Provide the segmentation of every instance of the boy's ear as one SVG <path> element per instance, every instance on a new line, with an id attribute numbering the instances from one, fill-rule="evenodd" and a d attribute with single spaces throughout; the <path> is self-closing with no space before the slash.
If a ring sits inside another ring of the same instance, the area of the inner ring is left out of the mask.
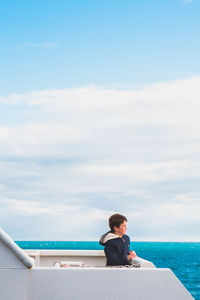
<path id="1" fill-rule="evenodd" d="M 115 233 L 115 231 L 116 231 L 118 227 L 116 226 L 113 227 Z"/>

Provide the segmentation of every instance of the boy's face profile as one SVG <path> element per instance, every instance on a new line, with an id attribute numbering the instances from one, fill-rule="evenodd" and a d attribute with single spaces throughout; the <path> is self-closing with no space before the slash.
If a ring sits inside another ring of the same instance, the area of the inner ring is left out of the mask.
<path id="1" fill-rule="evenodd" d="M 114 233 L 119 236 L 121 237 L 126 233 L 127 229 L 127 223 L 125 220 L 119 227 L 115 226 L 114 225 L 114 230 L 115 232 Z"/>

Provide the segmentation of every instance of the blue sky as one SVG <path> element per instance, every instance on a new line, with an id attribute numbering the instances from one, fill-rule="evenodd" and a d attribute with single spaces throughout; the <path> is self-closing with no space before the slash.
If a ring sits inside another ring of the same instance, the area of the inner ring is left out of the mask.
<path id="1" fill-rule="evenodd" d="M 200 221 L 200 195 L 199 186 L 200 164 L 199 154 L 200 146 L 200 123 L 199 119 L 200 81 L 199 0 L 160 1 L 53 1 L 8 1 L 1 5 L 0 16 L 0 58 L 0 168 L 0 214 L 1 226 L 16 239 L 87 240 L 94 240 L 107 230 L 107 219 L 112 213 L 119 212 L 128 216 L 129 235 L 136 240 L 185 240 L 200 241 L 199 231 Z"/>
<path id="2" fill-rule="evenodd" d="M 68 88 L 93 84 L 102 85 L 119 85 L 131 87 L 135 87 L 146 84 L 185 77 L 199 73 L 199 28 L 200 24 L 199 17 L 199 0 L 187 1 L 181 0 L 163 1 L 102 1 L 8 1 L 1 5 L 0 19 L 1 33 L 1 70 L 2 94 L 6 95 L 17 92 L 22 93 L 26 91 L 50 88 Z"/>

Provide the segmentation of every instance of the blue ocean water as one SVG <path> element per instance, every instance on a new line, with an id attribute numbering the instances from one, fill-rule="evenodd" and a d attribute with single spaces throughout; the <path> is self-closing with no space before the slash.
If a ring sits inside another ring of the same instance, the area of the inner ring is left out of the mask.
<path id="1" fill-rule="evenodd" d="M 200 300 L 200 243 L 180 242 L 131 242 L 131 250 L 135 250 L 138 256 L 151 261 L 155 264 L 156 267 L 163 268 L 170 268 L 175 274 L 196 300 Z M 103 250 L 103 246 L 100 246 L 98 242 L 76 241 L 18 241 L 16 242 L 22 249 L 72 249 L 99 250 Z"/>

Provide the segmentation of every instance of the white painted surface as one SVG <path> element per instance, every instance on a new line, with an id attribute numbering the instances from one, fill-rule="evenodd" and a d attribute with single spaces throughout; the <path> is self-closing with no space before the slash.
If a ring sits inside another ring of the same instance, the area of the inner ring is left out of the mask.
<path id="1" fill-rule="evenodd" d="M 0 239 L 0 268 L 26 268 L 26 267 L 13 252 L 13 251 L 3 244 Z"/>
<path id="2" fill-rule="evenodd" d="M 19 260 L 24 266 L 29 268 L 33 267 L 34 263 L 34 260 L 29 257 L 18 245 L 14 242 L 6 232 L 5 233 L 1 227 L 0 229 L 0 241 L 1 245 L 0 250 L 1 252 L 1 248 L 4 253 L 6 248 L 9 254 L 4 254 L 1 256 L 4 257 L 4 255 L 6 255 L 7 258 L 5 262 L 9 264 L 8 257 L 9 256 L 12 261 L 13 259 L 13 255 L 18 259 L 14 261 L 17 265 Z M 1 262 L 2 264 L 4 259 L 1 259 Z M 1 263 L 0 265 L 1 268 Z"/>
<path id="3" fill-rule="evenodd" d="M 189 300 L 193 299 L 188 292 L 169 269 L 83 269 L 72 268 L 68 269 L 58 269 L 54 270 L 50 269 L 33 269 L 31 273 L 32 296 L 32 300 L 41 300 L 45 299 L 62 300 L 66 299 L 81 300 L 131 300 L 135 299 L 140 300 L 170 300 Z"/>
<path id="4" fill-rule="evenodd" d="M 105 254 L 103 250 L 34 250 L 36 251 L 30 250 L 25 250 L 26 253 L 35 259 L 35 264 L 36 266 L 47 267 L 53 267 L 56 262 L 65 261 L 73 261 L 71 262 L 79 261 L 83 262 L 85 264 L 94 265 L 105 266 L 106 264 L 106 259 Z M 152 262 L 145 260 L 141 258 L 137 258 L 139 259 L 141 263 L 141 267 L 150 268 L 151 268 L 155 267 Z"/>
<path id="5" fill-rule="evenodd" d="M 3 300 L 29 300 L 28 294 L 29 286 L 28 286 L 30 270 L 26 269 L 0 269 L 0 299 Z"/>
<path id="6" fill-rule="evenodd" d="M 6 270 L 0 269 L 0 299 L 5 300 L 82 300 L 143 300 L 189 300 L 193 299 L 192 297 L 169 269 L 122 269 L 112 268 L 114 269 L 103 268 L 97 269 L 93 268 L 89 269 L 79 268 L 61 268 L 57 269 L 49 268 L 34 268 L 32 269 L 8 269 Z"/>

